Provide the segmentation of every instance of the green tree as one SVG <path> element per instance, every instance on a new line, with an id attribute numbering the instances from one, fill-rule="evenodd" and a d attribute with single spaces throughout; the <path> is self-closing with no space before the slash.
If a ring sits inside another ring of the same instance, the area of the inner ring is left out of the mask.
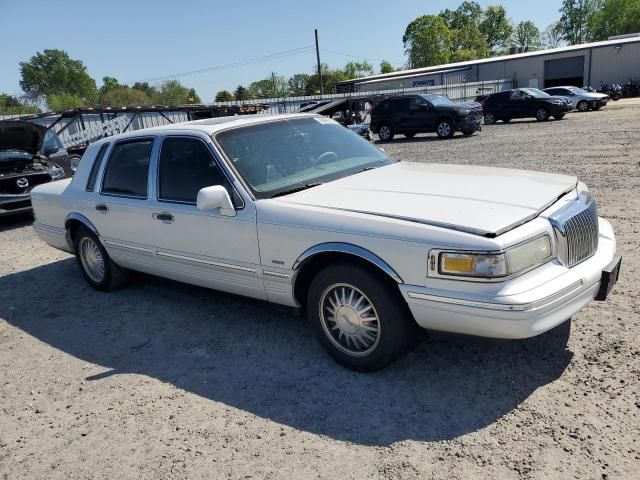
<path id="1" fill-rule="evenodd" d="M 125 86 L 120 85 L 112 88 L 102 95 L 100 99 L 100 106 L 148 106 L 153 104 L 153 100 L 143 91 Z"/>
<path id="2" fill-rule="evenodd" d="M 218 91 L 215 97 L 215 101 L 218 102 L 223 102 L 232 101 L 234 100 L 234 96 L 229 91 L 225 90 L 220 90 L 222 91 Z"/>
<path id="3" fill-rule="evenodd" d="M 106 76 L 102 78 L 103 84 L 100 88 L 98 92 L 102 95 L 116 88 L 120 87 L 120 85 L 117 79 L 113 77 L 107 76 Z"/>
<path id="4" fill-rule="evenodd" d="M 132 85 L 132 89 L 133 89 L 144 92 L 148 97 L 152 99 L 156 97 L 158 93 L 157 89 L 149 84 L 148 82 L 136 82 Z"/>
<path id="5" fill-rule="evenodd" d="M 508 44 L 513 32 L 513 27 L 507 16 L 506 9 L 501 5 L 488 6 L 484 12 L 479 27 L 485 39 L 486 45 L 491 54 L 496 54 L 500 49 Z"/>
<path id="6" fill-rule="evenodd" d="M 532 21 L 523 21 L 516 26 L 513 37 L 513 42 L 516 46 L 525 48 L 529 50 L 539 49 L 541 40 L 540 39 L 541 35 L 539 30 Z"/>
<path id="7" fill-rule="evenodd" d="M 49 94 L 47 97 L 47 102 L 48 108 L 52 111 L 60 111 L 69 109 L 78 108 L 85 106 L 85 100 L 77 95 L 66 93 L 62 93 L 60 94 Z"/>
<path id="8" fill-rule="evenodd" d="M 73 96 L 80 99 L 84 102 L 88 102 L 95 98 L 96 92 L 96 83 L 88 74 L 85 66 L 81 61 L 72 59 L 65 51 L 45 49 L 42 53 L 38 52 L 26 62 L 20 62 L 21 75 L 20 86 L 27 96 L 34 101 L 41 101 L 53 95 L 57 95 L 53 102 L 57 104 L 63 98 L 69 99 Z"/>
<path id="9" fill-rule="evenodd" d="M 193 98 L 192 94 L 195 94 L 195 97 L 199 103 L 199 98 L 194 90 L 184 86 L 177 80 L 168 80 L 161 85 L 154 99 L 157 104 L 170 105 L 184 105 L 190 103 L 189 98 Z"/>
<path id="10" fill-rule="evenodd" d="M 258 98 L 256 99 L 265 98 L 270 98 L 275 95 L 273 95 L 273 83 L 271 79 L 265 79 L 253 82 L 249 85 L 248 91 L 251 98 Z"/>
<path id="11" fill-rule="evenodd" d="M 480 28 L 483 15 L 483 11 L 480 5 L 476 2 L 465 1 L 455 10 L 446 9 L 440 12 L 439 16 L 443 19 L 451 34 L 451 54 L 454 58 L 459 57 L 464 57 L 467 59 L 484 58 L 489 54 L 486 39 Z M 464 50 L 465 52 L 455 55 L 458 50 Z"/>
<path id="12" fill-rule="evenodd" d="M 306 94 L 308 87 L 310 75 L 302 73 L 298 73 L 291 76 L 287 81 L 288 85 L 289 94 L 293 96 L 302 96 Z"/>
<path id="13" fill-rule="evenodd" d="M 408 61 L 410 68 L 416 68 L 448 63 L 451 55 L 452 45 L 452 36 L 450 31 L 445 22 L 441 16 L 428 15 L 424 15 L 413 20 L 407 27 L 403 36 L 403 42 Z"/>
<path id="14" fill-rule="evenodd" d="M 187 97 L 187 104 L 200 104 L 201 100 L 194 88 L 190 88 L 188 92 Z"/>
<path id="15" fill-rule="evenodd" d="M 640 0 L 604 0 L 601 7 L 592 15 L 590 29 L 594 40 L 605 40 L 611 36 L 640 32 Z"/>
<path id="16" fill-rule="evenodd" d="M 541 36 L 541 45 L 545 48 L 549 49 L 558 47 L 562 44 L 563 40 L 563 34 L 561 28 L 560 22 L 555 22 L 547 27 L 543 32 Z"/>
<path id="17" fill-rule="evenodd" d="M 389 61 L 385 60 L 382 60 L 380 64 L 380 73 L 383 74 L 391 73 L 395 71 L 394 67 L 392 65 Z"/>
<path id="18" fill-rule="evenodd" d="M 22 102 L 15 96 L 4 93 L 0 93 L 0 114 L 9 115 L 20 115 L 34 113 L 39 113 L 40 110 L 35 106 L 27 105 Z"/>
<path id="19" fill-rule="evenodd" d="M 560 23 L 563 38 L 571 45 L 579 44 L 590 40 L 592 36 L 590 27 L 594 13 L 596 12 L 599 6 L 600 0 L 564 0 L 560 9 L 561 16 Z"/>
<path id="20" fill-rule="evenodd" d="M 349 61 L 343 69 L 344 74 L 348 79 L 359 78 L 364 76 L 373 74 L 374 70 L 372 65 L 365 61 L 360 62 L 354 61 Z"/>
<path id="21" fill-rule="evenodd" d="M 245 100 L 249 99 L 249 95 L 247 89 L 241 85 L 238 85 L 234 92 L 234 96 L 236 100 Z"/>

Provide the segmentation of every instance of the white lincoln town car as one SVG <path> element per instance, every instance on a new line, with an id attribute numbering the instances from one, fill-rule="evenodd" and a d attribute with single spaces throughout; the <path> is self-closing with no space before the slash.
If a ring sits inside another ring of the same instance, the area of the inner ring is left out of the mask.
<path id="1" fill-rule="evenodd" d="M 592 300 L 604 300 L 617 280 L 620 263 L 611 223 L 597 216 L 597 207 L 586 186 L 571 176 L 508 169 L 392 161 L 378 148 L 333 121 L 313 114 L 229 117 L 178 124 L 128 133 L 100 140 L 88 148 L 73 178 L 36 187 L 32 193 L 36 231 L 47 244 L 75 254 L 81 273 L 91 286 L 105 292 L 125 285 L 130 269 L 210 288 L 304 309 L 321 344 L 337 361 L 350 368 L 363 371 L 381 369 L 407 350 L 416 336 L 415 327 L 490 337 L 516 339 L 538 335 L 564 322 Z"/>

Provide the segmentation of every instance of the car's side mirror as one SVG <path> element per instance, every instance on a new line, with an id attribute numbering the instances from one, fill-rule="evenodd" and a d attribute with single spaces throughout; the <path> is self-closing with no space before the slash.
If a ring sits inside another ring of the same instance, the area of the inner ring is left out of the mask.
<path id="1" fill-rule="evenodd" d="M 220 214 L 224 216 L 235 216 L 236 212 L 228 192 L 222 185 L 214 185 L 200 189 L 197 195 L 197 208 L 201 210 L 206 210 L 218 208 L 220 209 Z"/>
<path id="2" fill-rule="evenodd" d="M 57 153 L 59 151 L 59 147 L 55 147 L 51 146 L 53 147 L 48 147 L 44 149 L 44 154 L 47 156 Z"/>

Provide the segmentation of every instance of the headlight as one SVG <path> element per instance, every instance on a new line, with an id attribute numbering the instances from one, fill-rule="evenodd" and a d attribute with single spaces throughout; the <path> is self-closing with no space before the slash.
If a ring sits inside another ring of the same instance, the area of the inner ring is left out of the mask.
<path id="1" fill-rule="evenodd" d="M 65 176 L 65 172 L 62 168 L 58 166 L 55 166 L 51 168 L 49 172 L 51 176 L 52 180 L 54 180 L 62 178 Z"/>
<path id="2" fill-rule="evenodd" d="M 471 112 L 471 110 L 465 109 L 467 110 L 463 110 L 459 111 L 459 115 L 462 116 L 468 116 Z"/>
<path id="3" fill-rule="evenodd" d="M 449 275 L 491 278 L 505 276 L 507 275 L 507 268 L 504 254 L 482 254 L 464 253 L 444 252 L 439 255 L 439 273 L 445 275 Z"/>
<path id="4" fill-rule="evenodd" d="M 429 272 L 430 276 L 443 277 L 464 277 L 482 279 L 498 279 L 524 272 L 542 264 L 551 259 L 552 255 L 552 246 L 550 237 L 545 234 L 509 248 L 502 252 L 493 253 L 442 251 L 431 251 L 430 256 L 430 265 Z"/>

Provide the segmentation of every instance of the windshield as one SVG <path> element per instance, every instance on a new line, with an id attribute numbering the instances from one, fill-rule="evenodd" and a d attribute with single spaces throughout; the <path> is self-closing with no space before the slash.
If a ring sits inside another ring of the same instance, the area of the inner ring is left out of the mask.
<path id="1" fill-rule="evenodd" d="M 369 168 L 374 168 L 394 163 L 377 148 L 352 131 L 329 119 L 322 117 L 309 117 L 274 121 L 267 123 L 230 129 L 216 134 L 214 139 L 220 146 L 232 165 L 243 179 L 257 199 L 271 198 L 285 192 L 323 183 L 345 177 Z"/>
<path id="2" fill-rule="evenodd" d="M 586 94 L 589 93 L 580 88 L 576 87 L 568 87 L 567 89 L 576 94 L 583 95 L 581 94 Z"/>
<path id="3" fill-rule="evenodd" d="M 423 95 L 422 97 L 429 101 L 432 105 L 437 106 L 447 106 L 454 105 L 454 102 L 453 102 L 447 98 L 437 95 Z"/>
<path id="4" fill-rule="evenodd" d="M 538 89 L 534 88 L 523 88 L 522 91 L 525 92 L 535 98 L 546 98 L 550 96 L 550 95 Z"/>

